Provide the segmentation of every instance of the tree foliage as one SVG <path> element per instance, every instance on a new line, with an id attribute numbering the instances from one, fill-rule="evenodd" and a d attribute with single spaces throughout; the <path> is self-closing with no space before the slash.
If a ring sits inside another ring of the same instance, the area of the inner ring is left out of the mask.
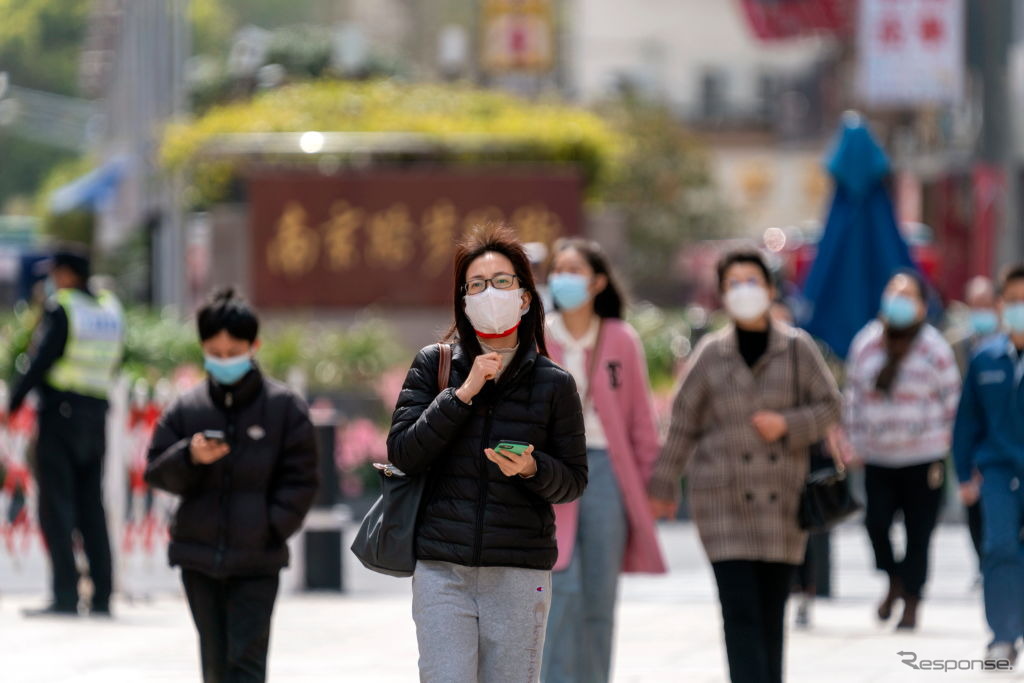
<path id="1" fill-rule="evenodd" d="M 85 0 L 0 0 L 0 71 L 7 71 L 12 81 L 18 85 L 72 96 L 77 92 L 79 56 L 86 29 L 90 3 Z"/>
<path id="2" fill-rule="evenodd" d="M 680 122 L 671 110 L 663 105 L 626 97 L 602 108 L 602 112 L 622 134 L 627 143 L 621 167 L 624 171 L 617 175 L 606 193 L 607 199 L 620 207 L 624 214 L 630 247 L 629 270 L 633 284 L 640 292 L 657 299 L 663 298 L 666 287 L 675 287 L 676 283 L 665 275 L 672 272 L 675 259 L 683 245 L 724 236 L 731 227 L 731 215 L 717 192 L 709 158 L 703 146 Z"/>

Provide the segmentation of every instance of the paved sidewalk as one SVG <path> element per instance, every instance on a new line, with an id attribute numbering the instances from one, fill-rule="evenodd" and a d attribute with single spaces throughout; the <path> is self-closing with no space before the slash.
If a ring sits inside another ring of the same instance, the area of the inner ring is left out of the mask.
<path id="1" fill-rule="evenodd" d="M 897 652 L 915 652 L 919 659 L 969 659 L 979 657 L 987 639 L 978 591 L 970 589 L 976 572 L 964 526 L 941 526 L 934 545 L 932 578 L 918 633 L 894 635 L 890 626 L 879 626 L 872 616 L 873 606 L 883 591 L 883 580 L 871 570 L 868 544 L 862 528 L 854 524 L 840 529 L 834 540 L 836 599 L 817 603 L 814 613 L 815 627 L 807 632 L 790 631 L 787 659 L 788 681 L 865 681 L 1024 680 L 1024 675 L 915 671 L 903 664 Z M 180 595 L 162 594 L 150 602 L 116 603 L 116 621 L 72 620 L 26 621 L 19 616 L 20 607 L 39 604 L 39 593 L 11 592 L 0 557 L 0 588 L 9 587 L 0 601 L 0 681 L 18 683 L 198 681 L 197 644 L 186 606 Z M 284 594 L 277 605 L 270 661 L 271 680 L 287 682 L 331 681 L 380 682 L 417 680 L 415 636 L 410 615 L 409 582 L 372 574 L 348 564 L 349 591 L 346 595 Z M 725 681 L 721 627 L 711 574 L 690 524 L 672 524 L 661 529 L 673 572 L 667 577 L 627 577 L 623 585 L 614 680 L 625 683 Z"/>

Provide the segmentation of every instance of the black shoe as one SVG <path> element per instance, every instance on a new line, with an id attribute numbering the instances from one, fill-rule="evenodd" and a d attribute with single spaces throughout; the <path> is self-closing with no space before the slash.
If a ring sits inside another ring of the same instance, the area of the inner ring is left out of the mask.
<path id="1" fill-rule="evenodd" d="M 902 631 L 911 631 L 916 629 L 918 618 L 918 611 L 920 603 L 920 599 L 912 596 L 906 596 L 904 600 L 904 611 L 901 619 L 896 628 Z"/>
<path id="2" fill-rule="evenodd" d="M 79 617 L 77 609 L 68 608 L 55 605 L 50 605 L 43 608 L 27 608 L 22 610 L 22 614 L 24 618 L 68 617 Z"/>

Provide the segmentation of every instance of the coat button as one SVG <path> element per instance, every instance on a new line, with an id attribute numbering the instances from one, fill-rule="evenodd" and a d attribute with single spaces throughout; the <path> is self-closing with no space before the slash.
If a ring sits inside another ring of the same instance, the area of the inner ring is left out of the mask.
<path id="1" fill-rule="evenodd" d="M 778 454 L 774 453 L 773 452 L 770 456 L 770 460 L 773 464 L 774 463 L 778 461 Z"/>
<path id="2" fill-rule="evenodd" d="M 743 458 L 744 462 L 748 462 L 747 463 L 751 462 L 752 458 L 751 454 L 749 453 L 744 453 Z"/>
<path id="3" fill-rule="evenodd" d="M 745 498 L 747 502 L 753 502 L 754 498 L 754 493 L 749 491 L 745 493 Z"/>
<path id="4" fill-rule="evenodd" d="M 773 492 L 772 492 L 769 497 L 770 502 L 774 502 L 773 503 L 777 501 L 778 497 L 777 493 Z"/>

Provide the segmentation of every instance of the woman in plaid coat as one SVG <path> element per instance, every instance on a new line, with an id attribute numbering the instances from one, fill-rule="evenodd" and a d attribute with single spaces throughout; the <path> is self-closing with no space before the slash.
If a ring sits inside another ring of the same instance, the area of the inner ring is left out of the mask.
<path id="1" fill-rule="evenodd" d="M 769 319 L 769 307 L 774 295 L 767 266 L 757 251 L 728 253 L 718 264 L 719 285 L 726 309 L 734 323 L 704 339 L 695 351 L 674 403 L 669 434 L 649 488 L 653 512 L 659 517 L 673 517 L 679 500 L 679 481 L 686 470 L 690 510 L 718 584 L 732 681 L 782 681 L 784 613 L 794 568 L 803 561 L 807 537 L 797 524 L 797 509 L 809 462 L 808 446 L 823 439 L 840 415 L 841 397 L 817 347 L 806 333 Z"/>

